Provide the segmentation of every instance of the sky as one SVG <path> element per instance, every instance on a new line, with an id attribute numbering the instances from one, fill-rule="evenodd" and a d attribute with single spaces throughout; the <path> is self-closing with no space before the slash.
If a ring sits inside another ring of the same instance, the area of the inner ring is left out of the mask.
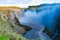
<path id="1" fill-rule="evenodd" d="M 50 3 L 48 4 L 53 3 L 60 3 L 60 0 L 0 0 L 0 6 L 15 6 L 22 7 L 26 7 L 36 5 L 44 4 L 45 3 Z"/>

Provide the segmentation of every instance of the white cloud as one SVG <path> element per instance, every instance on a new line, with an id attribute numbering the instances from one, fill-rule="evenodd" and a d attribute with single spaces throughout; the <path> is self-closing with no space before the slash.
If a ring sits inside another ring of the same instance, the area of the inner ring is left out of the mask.
<path id="1" fill-rule="evenodd" d="M 0 0 L 0 6 L 15 6 L 24 7 L 28 7 L 29 5 L 32 6 L 30 5 L 34 6 L 32 5 L 38 5 L 46 3 L 60 3 L 60 0 Z"/>

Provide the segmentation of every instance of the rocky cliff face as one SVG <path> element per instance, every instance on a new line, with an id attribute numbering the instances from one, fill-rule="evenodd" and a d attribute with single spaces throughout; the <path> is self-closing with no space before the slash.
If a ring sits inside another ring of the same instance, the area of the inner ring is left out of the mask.
<path id="1" fill-rule="evenodd" d="M 10 40 L 21 40 L 19 39 L 23 40 L 27 40 L 25 38 L 20 35 L 25 35 L 23 34 L 27 31 L 26 30 L 18 24 L 20 23 L 16 21 L 18 21 L 17 15 L 16 17 L 16 14 L 20 14 L 18 15 L 20 16 L 22 12 L 22 9 L 16 10 L 18 9 L 14 9 L 10 8 L 12 9 L 7 8 L 9 9 L 5 8 L 7 9 L 3 8 L 5 9 L 0 8 L 0 34 L 2 34 L 8 37 L 9 39 Z M 10 38 L 10 36 L 11 36 L 11 37 Z"/>
<path id="2" fill-rule="evenodd" d="M 18 19 L 16 16 L 17 13 L 19 17 L 20 16 L 22 11 L 20 10 L 21 11 L 16 11 L 12 10 L 14 11 L 8 10 L 2 10 L 4 11 L 0 11 L 1 18 L 3 19 L 7 19 L 13 26 L 15 30 L 22 34 L 26 33 L 25 32 L 25 29 L 21 27 L 18 25 L 17 26 L 18 23 L 16 19 Z"/>

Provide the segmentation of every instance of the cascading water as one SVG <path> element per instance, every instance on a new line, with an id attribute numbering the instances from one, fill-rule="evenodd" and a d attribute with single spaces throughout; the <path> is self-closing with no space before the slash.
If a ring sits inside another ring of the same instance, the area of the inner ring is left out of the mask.
<path id="1" fill-rule="evenodd" d="M 45 30 L 46 26 L 48 28 L 48 30 L 52 31 L 53 34 L 55 34 L 55 30 L 56 30 L 56 20 L 57 18 L 56 18 L 58 16 L 57 14 L 58 14 L 57 12 L 58 12 L 58 9 L 60 11 L 59 9 L 60 9 L 60 4 L 58 3 L 57 4 L 46 4 L 44 5 L 42 4 L 44 6 L 41 6 L 37 10 L 33 10 L 33 8 L 31 10 L 29 10 L 28 9 L 23 12 L 23 16 L 17 19 L 19 19 L 19 21 L 22 25 L 27 25 L 29 27 L 33 28 L 24 35 L 27 38 L 31 40 L 35 40 L 36 38 L 41 38 L 42 40 L 52 40 L 53 36 L 50 38 L 50 36 L 47 34 L 43 32 Z M 60 13 L 59 13 L 59 16 L 60 16 Z M 56 11 L 57 10 L 57 12 Z M 38 10 L 38 11 L 37 11 Z M 56 35 L 55 36 L 56 36 Z"/>

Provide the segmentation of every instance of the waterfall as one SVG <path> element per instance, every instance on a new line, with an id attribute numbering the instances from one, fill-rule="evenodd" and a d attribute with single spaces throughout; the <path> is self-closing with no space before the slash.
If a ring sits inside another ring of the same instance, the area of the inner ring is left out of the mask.
<path id="1" fill-rule="evenodd" d="M 45 30 L 45 27 L 47 27 L 49 31 L 51 31 L 54 34 L 56 29 L 56 20 L 57 18 L 56 18 L 56 15 L 58 16 L 57 14 L 59 14 L 59 13 L 57 13 L 58 11 L 56 12 L 56 10 L 58 10 L 60 8 L 60 4 L 48 4 L 48 5 L 46 5 L 44 4 L 44 5 L 42 4 L 43 6 L 40 6 L 38 9 L 34 9 L 33 11 L 32 9 L 29 10 L 28 8 L 27 10 L 22 13 L 24 15 L 18 18 L 19 19 L 19 21 L 22 25 L 27 25 L 28 27 L 31 27 L 32 29 L 26 33 L 24 36 L 27 38 L 30 39 L 32 38 L 32 39 L 35 39 L 35 38 L 42 38 L 42 40 L 52 40 L 52 38 L 50 38 L 50 36 L 48 34 L 43 32 Z M 36 10 L 39 10 L 36 12 Z M 60 10 L 59 10 L 60 11 Z"/>

